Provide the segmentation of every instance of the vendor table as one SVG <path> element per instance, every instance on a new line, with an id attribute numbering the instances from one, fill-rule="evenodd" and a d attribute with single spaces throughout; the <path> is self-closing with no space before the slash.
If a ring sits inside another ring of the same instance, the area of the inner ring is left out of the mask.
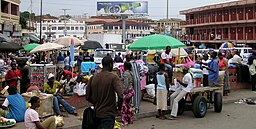
<path id="1" fill-rule="evenodd" d="M 39 117 L 43 118 L 49 116 L 54 115 L 53 104 L 53 97 L 55 97 L 51 94 L 41 94 L 37 97 L 39 97 L 41 102 L 40 105 L 40 106 L 36 111 L 38 112 L 39 116 Z M 31 92 L 29 93 L 23 93 L 22 95 L 26 102 L 27 102 L 31 99 L 30 98 L 34 96 Z"/>

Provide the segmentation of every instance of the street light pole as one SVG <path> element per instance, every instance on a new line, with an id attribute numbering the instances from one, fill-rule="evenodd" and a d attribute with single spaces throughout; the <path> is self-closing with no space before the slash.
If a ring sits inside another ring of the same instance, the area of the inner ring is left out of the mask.
<path id="1" fill-rule="evenodd" d="M 166 23 L 166 35 L 169 31 L 169 0 L 167 0 L 167 10 Z"/>
<path id="2" fill-rule="evenodd" d="M 42 0 L 41 0 L 40 7 L 40 43 L 44 43 L 42 41 Z"/>
<path id="3" fill-rule="evenodd" d="M 66 22 L 67 17 L 66 16 L 66 11 L 68 10 L 72 10 L 70 9 L 60 9 L 64 11 L 64 27 L 65 25 L 64 33 L 65 37 L 67 35 Z"/>

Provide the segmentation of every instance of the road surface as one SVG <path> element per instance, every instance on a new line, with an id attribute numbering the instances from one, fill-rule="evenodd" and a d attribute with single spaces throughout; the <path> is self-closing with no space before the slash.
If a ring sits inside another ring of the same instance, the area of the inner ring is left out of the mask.
<path id="1" fill-rule="evenodd" d="M 153 124 L 155 128 L 156 129 L 256 129 L 256 105 L 239 104 L 235 104 L 233 103 L 231 104 L 227 104 L 223 105 L 223 109 L 221 113 L 215 113 L 212 109 L 208 109 L 208 111 L 205 117 L 203 118 L 195 118 L 192 112 L 190 111 L 186 111 L 183 115 L 179 116 L 177 120 L 161 120 L 157 118 L 153 117 L 141 119 L 137 121 L 134 121 L 134 124 L 128 126 L 123 129 L 151 129 Z"/>

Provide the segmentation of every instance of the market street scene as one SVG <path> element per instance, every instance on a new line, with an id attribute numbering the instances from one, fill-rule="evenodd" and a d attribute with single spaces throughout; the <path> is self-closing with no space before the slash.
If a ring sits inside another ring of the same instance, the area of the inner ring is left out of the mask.
<path id="1" fill-rule="evenodd" d="M 0 0 L 0 116 L 0 128 L 25 129 L 167 129 L 189 128 L 194 129 L 251 129 L 256 128 L 255 120 L 256 93 L 256 0 L 178 0 L 57 0 Z"/>

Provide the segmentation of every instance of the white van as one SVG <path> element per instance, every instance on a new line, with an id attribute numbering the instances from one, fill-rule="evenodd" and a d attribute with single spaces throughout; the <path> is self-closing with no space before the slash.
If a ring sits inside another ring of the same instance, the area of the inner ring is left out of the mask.
<path id="1" fill-rule="evenodd" d="M 115 53 L 113 49 L 95 49 L 97 50 L 93 51 L 94 57 L 94 62 L 97 64 L 101 64 L 103 58 L 108 54 L 113 58 L 115 57 Z"/>
<path id="2" fill-rule="evenodd" d="M 240 54 L 241 57 L 246 59 L 249 58 L 250 54 L 251 56 L 250 50 L 252 50 L 252 48 L 250 47 L 235 47 L 235 51 L 236 49 Z"/>

